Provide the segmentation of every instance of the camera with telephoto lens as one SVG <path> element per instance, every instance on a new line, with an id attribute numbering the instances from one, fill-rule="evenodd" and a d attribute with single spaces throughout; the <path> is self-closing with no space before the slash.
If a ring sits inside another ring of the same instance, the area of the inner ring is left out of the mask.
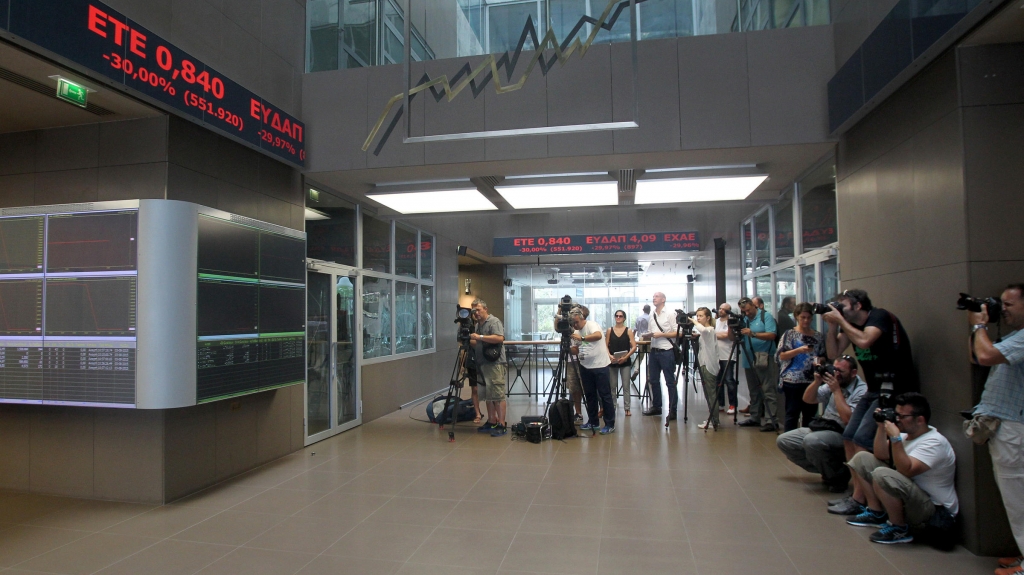
<path id="1" fill-rule="evenodd" d="M 459 324 L 458 333 L 458 339 L 461 341 L 468 341 L 473 327 L 472 309 L 462 307 L 457 304 L 457 315 L 455 320 L 455 323 Z"/>
<path id="2" fill-rule="evenodd" d="M 558 316 L 555 323 L 555 331 L 565 336 L 571 335 L 574 330 L 569 320 L 569 314 L 574 306 L 572 299 L 569 295 L 564 295 L 558 303 Z"/>
<path id="3" fill-rule="evenodd" d="M 835 366 L 829 363 L 825 363 L 814 366 L 814 371 L 819 375 L 823 376 L 827 374 L 835 377 Z"/>
<path id="4" fill-rule="evenodd" d="M 836 310 L 842 312 L 844 304 L 840 302 L 831 302 L 827 304 L 815 303 L 811 303 L 813 313 L 819 315 L 823 315 L 831 311 Z"/>
<path id="5" fill-rule="evenodd" d="M 975 298 L 965 293 L 961 292 L 957 302 L 957 310 L 966 310 L 978 313 L 982 312 L 982 303 L 986 306 L 989 323 L 997 323 L 1001 317 L 1002 305 L 1001 299 L 996 297 L 980 298 Z"/>
<path id="6" fill-rule="evenodd" d="M 890 372 L 878 373 L 877 376 L 882 382 L 879 391 L 878 405 L 879 411 L 874 412 L 873 416 L 876 422 L 881 423 L 885 421 L 896 423 L 896 418 L 894 396 L 894 374 Z"/>

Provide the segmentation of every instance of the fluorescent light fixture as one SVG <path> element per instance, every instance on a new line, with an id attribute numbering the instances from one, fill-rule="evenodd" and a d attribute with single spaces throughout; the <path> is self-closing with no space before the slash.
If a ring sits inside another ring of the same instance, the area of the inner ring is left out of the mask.
<path id="1" fill-rule="evenodd" d="M 305 208 L 305 215 L 304 219 L 308 221 L 315 220 L 323 220 L 330 219 L 330 216 L 320 211 L 309 208 Z"/>
<path id="2" fill-rule="evenodd" d="M 438 190 L 418 192 L 412 192 L 377 194 L 367 194 L 367 197 L 402 214 L 410 214 L 496 210 L 497 208 L 476 189 L 457 189 L 453 190 Z"/>
<path id="3" fill-rule="evenodd" d="M 662 204 L 688 202 L 702 202 L 740 200 L 747 198 L 761 183 L 767 179 L 767 175 L 751 176 L 640 180 L 636 182 L 635 204 Z"/>
<path id="4" fill-rule="evenodd" d="M 561 183 L 516 186 L 497 186 L 496 189 L 514 209 L 526 209 L 618 205 L 618 184 L 614 180 L 605 182 Z"/>

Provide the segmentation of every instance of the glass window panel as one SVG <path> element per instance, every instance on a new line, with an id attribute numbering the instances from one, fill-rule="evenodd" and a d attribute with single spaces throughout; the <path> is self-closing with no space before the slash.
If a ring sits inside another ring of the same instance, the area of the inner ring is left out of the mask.
<path id="1" fill-rule="evenodd" d="M 800 182 L 800 192 L 802 227 L 803 247 L 804 252 L 819 248 L 837 241 L 836 213 L 835 169 L 833 163 L 826 163 L 813 172 Z"/>
<path id="2" fill-rule="evenodd" d="M 489 26 L 489 53 L 495 53 L 513 51 L 517 45 L 528 19 L 539 29 L 538 22 L 538 3 L 532 2 L 488 6 Z M 524 47 L 525 51 L 535 49 L 532 39 L 528 38 Z"/>
<path id="3" fill-rule="evenodd" d="M 355 314 L 355 287 L 350 277 L 338 277 L 336 289 L 337 307 L 336 327 L 337 333 L 335 372 L 338 401 L 338 425 L 358 419 L 358 397 L 356 365 L 354 356 L 355 346 L 354 342 Z"/>
<path id="4" fill-rule="evenodd" d="M 417 307 L 418 285 L 402 282 L 396 282 L 395 303 L 395 323 L 396 353 L 404 353 L 417 351 Z"/>
<path id="5" fill-rule="evenodd" d="M 356 266 L 355 223 L 356 213 L 355 206 L 324 192 L 319 192 L 317 200 L 307 199 L 307 206 L 329 217 L 329 219 L 306 220 L 307 242 L 307 257 L 332 262 L 350 266 Z"/>
<path id="6" fill-rule="evenodd" d="M 430 280 L 434 278 L 433 271 L 434 236 L 425 233 L 421 233 L 419 250 L 420 258 L 420 279 Z"/>
<path id="7" fill-rule="evenodd" d="M 774 233 L 776 256 L 776 264 L 794 257 L 793 230 L 793 212 L 792 193 L 788 192 L 783 195 L 782 200 L 773 208 L 774 218 Z"/>
<path id="8" fill-rule="evenodd" d="M 421 285 L 420 314 L 420 349 L 426 350 L 434 348 L 434 324 L 433 320 L 434 310 L 434 299 L 433 301 L 434 286 Z"/>
<path id="9" fill-rule="evenodd" d="M 771 274 L 755 277 L 755 294 L 763 299 L 765 304 L 765 310 L 774 315 L 775 309 L 774 303 L 771 296 Z"/>
<path id="10" fill-rule="evenodd" d="M 753 269 L 752 225 L 749 221 L 743 225 L 743 248 L 744 266 L 745 274 L 752 273 Z"/>
<path id="11" fill-rule="evenodd" d="M 308 272 L 307 287 L 307 414 L 307 436 L 331 429 L 330 389 L 331 317 L 331 275 Z"/>
<path id="12" fill-rule="evenodd" d="M 794 8 L 800 4 L 800 0 L 775 0 L 773 7 L 773 15 L 776 27 L 794 27 L 803 25 L 799 12 L 790 22 L 790 17 L 793 13 Z"/>
<path id="13" fill-rule="evenodd" d="M 830 258 L 821 264 L 822 297 L 827 300 L 832 298 L 840 292 L 840 272 L 837 258 Z"/>
<path id="14" fill-rule="evenodd" d="M 395 230 L 395 246 L 396 244 L 395 257 L 396 275 L 416 278 L 417 253 L 417 231 L 400 224 L 396 223 Z"/>
<path id="15" fill-rule="evenodd" d="M 391 280 L 383 279 L 370 276 L 363 276 L 363 355 L 364 359 L 382 357 L 391 355 Z"/>
<path id="16" fill-rule="evenodd" d="M 566 42 L 567 37 L 582 16 L 587 14 L 587 0 L 549 0 L 548 5 L 551 29 L 553 30 L 560 45 L 566 45 L 572 41 Z M 591 25 L 587 24 L 578 31 L 576 36 L 583 43 L 592 29 Z"/>
<path id="17" fill-rule="evenodd" d="M 775 273 L 776 289 L 776 303 L 774 309 L 778 311 L 776 318 L 777 320 L 784 312 L 783 302 L 785 298 L 789 297 L 794 299 L 792 306 L 796 304 L 796 289 L 797 285 L 796 280 L 796 272 L 795 268 L 786 268 Z M 791 320 L 795 318 L 790 315 Z"/>
<path id="18" fill-rule="evenodd" d="M 803 301 L 810 302 L 821 303 L 823 298 L 819 297 L 817 290 L 816 273 L 814 265 L 800 266 L 800 272 L 803 294 Z M 812 324 L 818 330 L 822 330 L 822 324 L 819 316 L 816 314 Z"/>
<path id="19" fill-rule="evenodd" d="M 640 36 L 640 40 L 663 38 L 671 38 L 692 35 L 693 23 L 693 10 L 692 1 L 686 0 L 646 0 L 643 4 L 637 5 Z"/>
<path id="20" fill-rule="evenodd" d="M 374 65 L 378 64 L 376 55 L 377 21 L 377 0 L 346 0 L 342 5 L 343 13 L 343 34 L 342 39 L 348 53 L 362 66 Z"/>
<path id="21" fill-rule="evenodd" d="M 769 220 L 769 210 L 765 210 L 754 218 L 755 241 L 755 259 L 754 266 L 755 270 L 765 268 L 771 266 L 769 246 L 770 233 Z"/>
<path id="22" fill-rule="evenodd" d="M 338 69 L 340 30 L 338 18 L 339 9 L 338 0 L 310 0 L 307 5 L 309 24 L 308 42 L 309 48 L 307 71 L 312 72 Z"/>
<path id="23" fill-rule="evenodd" d="M 390 257 L 391 253 L 391 222 L 364 215 L 363 220 L 363 268 L 384 273 L 391 273 Z"/>

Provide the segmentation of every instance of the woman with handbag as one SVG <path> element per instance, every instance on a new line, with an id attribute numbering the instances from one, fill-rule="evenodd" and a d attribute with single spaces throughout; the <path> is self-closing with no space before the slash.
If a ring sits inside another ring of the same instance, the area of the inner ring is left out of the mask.
<path id="1" fill-rule="evenodd" d="M 615 325 L 609 328 L 606 334 L 609 354 L 611 358 L 610 371 L 610 378 L 613 392 L 621 384 L 624 410 L 626 416 L 630 416 L 631 398 L 631 387 L 630 374 L 633 355 L 637 348 L 634 331 L 626 325 L 626 313 L 621 309 L 614 312 Z"/>
<path id="2" fill-rule="evenodd" d="M 800 303 L 794 310 L 794 317 L 797 322 L 796 327 L 785 332 L 776 352 L 776 359 L 779 364 L 781 390 L 785 398 L 785 431 L 791 431 L 802 426 L 806 427 L 817 413 L 817 404 L 807 404 L 802 399 L 805 390 L 814 379 L 814 361 L 819 344 L 822 340 L 822 335 L 811 327 L 813 316 L 813 309 L 810 303 Z"/>

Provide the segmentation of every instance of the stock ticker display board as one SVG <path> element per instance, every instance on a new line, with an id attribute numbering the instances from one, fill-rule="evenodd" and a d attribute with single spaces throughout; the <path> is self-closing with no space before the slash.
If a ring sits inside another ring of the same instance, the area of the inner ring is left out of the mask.
<path id="1" fill-rule="evenodd" d="M 138 210 L 0 217 L 0 402 L 123 407 L 135 407 L 137 249 Z"/>
<path id="2" fill-rule="evenodd" d="M 536 255 L 558 255 L 687 251 L 700 251 L 699 233 L 695 231 L 679 231 L 675 232 L 645 232 L 606 234 L 584 234 L 578 235 L 497 237 L 493 239 L 493 255 L 497 257 L 503 256 Z"/>
<path id="3" fill-rule="evenodd" d="M 197 259 L 198 278 L 197 295 L 197 401 L 201 403 L 302 382 L 305 377 L 305 241 L 213 217 L 200 214 Z"/>
<path id="4" fill-rule="evenodd" d="M 92 0 L 0 0 L 0 25 L 16 37 L 26 40 L 105 77 L 115 85 L 254 147 L 302 167 L 305 160 L 303 123 L 141 25 L 100 2 Z M 200 16 L 186 13 L 181 18 L 195 18 Z"/>

